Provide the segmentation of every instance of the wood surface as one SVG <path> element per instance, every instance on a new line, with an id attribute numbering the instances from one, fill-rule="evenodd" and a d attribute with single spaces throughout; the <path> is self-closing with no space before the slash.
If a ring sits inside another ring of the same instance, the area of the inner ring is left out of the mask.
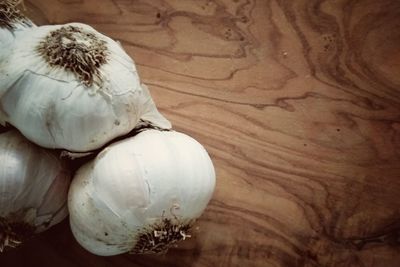
<path id="1" fill-rule="evenodd" d="M 125 255 L 113 257 L 97 257 L 83 250 L 74 240 L 66 222 L 33 239 L 20 249 L 0 256 L 0 266 L 86 266 L 189 267 L 350 266 L 399 267 L 400 261 L 400 0 L 280 0 L 274 1 L 260 0 L 32 0 L 26 2 L 27 9 L 38 24 L 51 23 L 83 22 L 119 41 L 136 62 L 143 81 L 147 83 L 159 108 L 178 130 L 191 135 L 205 145 L 215 164 L 217 175 L 217 188 L 211 203 L 197 224 L 194 237 L 162 256 Z"/>

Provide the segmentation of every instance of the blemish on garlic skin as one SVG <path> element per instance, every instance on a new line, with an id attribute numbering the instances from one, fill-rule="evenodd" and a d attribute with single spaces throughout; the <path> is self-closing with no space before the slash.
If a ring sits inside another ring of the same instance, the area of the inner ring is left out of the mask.
<path id="1" fill-rule="evenodd" d="M 95 84 L 99 85 L 102 83 L 102 79 L 100 71 L 100 67 L 107 63 L 108 54 L 108 50 L 106 45 L 106 41 L 102 40 L 93 33 L 79 27 L 69 25 L 50 32 L 38 45 L 37 50 L 39 53 L 51 67 L 58 67 L 73 73 L 83 84 L 89 87 Z"/>

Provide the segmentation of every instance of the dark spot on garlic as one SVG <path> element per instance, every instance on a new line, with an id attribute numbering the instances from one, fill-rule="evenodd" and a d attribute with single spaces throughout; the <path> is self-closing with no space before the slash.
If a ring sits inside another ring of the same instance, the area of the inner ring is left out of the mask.
<path id="1" fill-rule="evenodd" d="M 35 230 L 33 226 L 27 223 L 19 221 L 15 221 L 1 217 L 0 218 L 0 253 L 7 247 L 13 248 L 17 247 L 25 240 L 29 238 L 34 234 Z"/>
<path id="2" fill-rule="evenodd" d="M 97 35 L 82 28 L 70 25 L 58 29 L 49 33 L 38 45 L 37 50 L 40 54 L 50 66 L 63 68 L 65 70 L 71 72 L 86 86 L 91 86 L 95 83 L 99 85 L 102 81 L 99 68 L 107 62 L 108 51 L 105 40 L 100 39 Z"/>
<path id="3" fill-rule="evenodd" d="M 136 244 L 130 252 L 132 254 L 160 254 L 164 253 L 177 242 L 185 239 L 191 237 L 188 233 L 192 225 L 192 222 L 184 223 L 180 222 L 177 217 L 173 220 L 167 218 L 163 218 L 162 221 L 149 226 L 139 232 Z"/>

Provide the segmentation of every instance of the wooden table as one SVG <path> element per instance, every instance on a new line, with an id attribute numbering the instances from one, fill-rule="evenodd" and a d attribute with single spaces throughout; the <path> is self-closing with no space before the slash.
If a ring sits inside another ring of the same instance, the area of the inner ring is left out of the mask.
<path id="1" fill-rule="evenodd" d="M 205 145 L 215 164 L 218 182 L 215 194 L 207 210 L 198 222 L 194 238 L 184 242 L 164 256 L 125 255 L 113 257 L 97 257 L 83 250 L 74 240 L 66 222 L 33 239 L 20 249 L 0 256 L 0 266 L 76 266 L 89 267 L 116 266 L 238 267 L 297 266 L 370 266 L 400 267 L 400 2 L 396 0 L 338 0 L 332 1 L 310 0 L 209 0 L 30 0 L 25 4 L 37 23 L 53 24 L 79 21 L 90 25 L 122 43 L 129 54 L 134 58 L 143 81 L 147 83 L 161 112 L 173 123 L 175 129 L 191 135 Z"/>

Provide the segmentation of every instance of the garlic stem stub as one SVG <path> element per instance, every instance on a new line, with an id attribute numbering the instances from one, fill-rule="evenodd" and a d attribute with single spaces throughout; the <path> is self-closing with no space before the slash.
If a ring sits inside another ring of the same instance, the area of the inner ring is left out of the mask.
<path id="1" fill-rule="evenodd" d="M 22 13 L 17 7 L 20 4 L 21 0 L 0 0 L 0 63 L 7 58 L 11 52 L 13 48 L 13 44 L 15 39 L 15 35 L 19 32 L 23 31 L 27 29 L 35 26 L 32 21 L 31 21 L 25 16 Z"/>
<path id="2" fill-rule="evenodd" d="M 116 137 L 124 135 L 133 129 L 142 117 L 149 117 L 155 125 L 170 128 L 170 124 L 157 110 L 148 91 L 140 81 L 134 62 L 116 42 L 87 25 L 78 23 L 36 27 L 18 36 L 14 46 L 14 52 L 0 70 L 0 97 L 1 111 L 0 118 L 2 122 L 11 124 L 30 140 L 43 147 L 63 149 L 74 152 L 85 152 L 98 149 Z"/>
<path id="3" fill-rule="evenodd" d="M 61 160 L 52 152 L 39 147 L 30 142 L 14 129 L 0 134 L 0 159 L 1 163 L 0 170 L 0 252 L 7 247 L 15 247 L 35 233 L 39 233 L 60 222 L 68 215 L 67 203 L 67 198 L 71 175 L 67 169 L 66 163 Z"/>
<path id="4" fill-rule="evenodd" d="M 114 143 L 106 148 L 92 161 L 81 167 L 76 173 L 70 188 L 68 199 L 71 229 L 77 241 L 87 250 L 97 255 L 106 256 L 121 254 L 128 252 L 141 254 L 160 253 L 165 251 L 178 241 L 191 237 L 189 232 L 195 220 L 201 215 L 211 198 L 215 187 L 215 172 L 211 159 L 202 145 L 192 138 L 179 132 L 170 131 L 146 130 L 133 137 Z"/>

